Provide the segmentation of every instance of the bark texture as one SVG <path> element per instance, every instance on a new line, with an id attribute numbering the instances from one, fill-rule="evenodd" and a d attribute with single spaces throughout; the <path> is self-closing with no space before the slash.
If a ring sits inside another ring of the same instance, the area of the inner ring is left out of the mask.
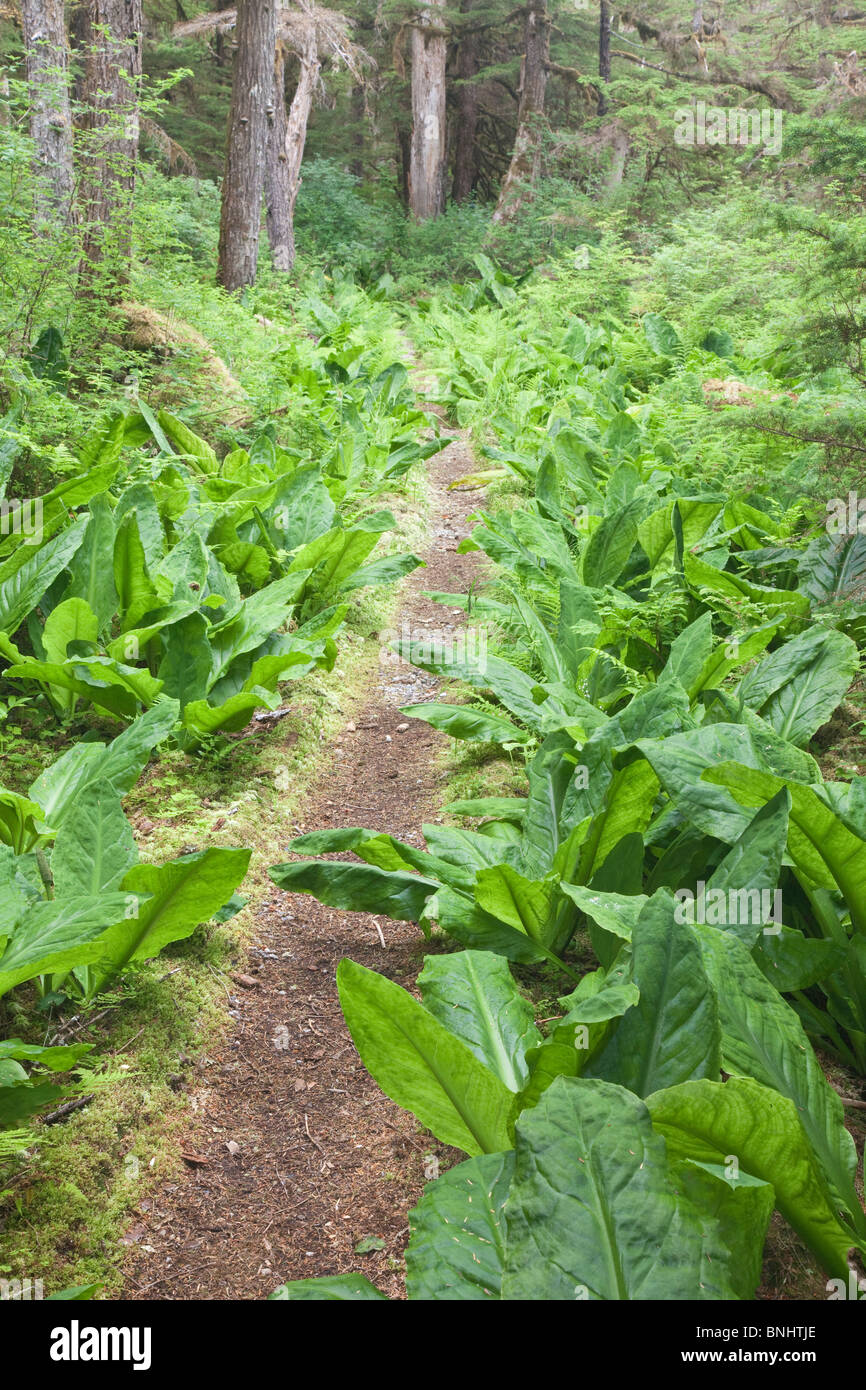
<path id="1" fill-rule="evenodd" d="M 273 105 L 274 113 L 269 132 L 265 182 L 266 224 L 273 268 L 278 271 L 290 271 L 294 263 L 294 238 L 287 177 L 285 172 L 288 117 L 285 93 L 285 55 L 282 45 L 278 43 L 275 56 Z"/>
<path id="2" fill-rule="evenodd" d="M 550 19 L 545 0 L 529 0 L 524 28 L 524 54 L 519 92 L 518 125 L 511 162 L 502 185 L 493 221 L 502 224 L 512 218 L 537 180 L 540 172 L 545 93 L 550 59 Z"/>
<path id="3" fill-rule="evenodd" d="M 76 25 L 83 66 L 80 90 L 85 107 L 81 122 L 84 138 L 82 144 L 80 205 L 84 222 L 82 276 L 85 281 L 105 258 L 111 257 L 110 278 L 119 286 L 127 276 L 131 251 L 132 202 L 139 137 L 139 93 L 142 64 L 142 0 L 87 0 Z"/>
<path id="4" fill-rule="evenodd" d="M 274 269 L 284 271 L 292 270 L 295 257 L 293 222 L 295 205 L 301 181 L 301 172 L 308 121 L 321 68 L 315 28 L 312 22 L 297 46 L 299 65 L 298 83 L 290 106 L 286 111 L 285 94 L 285 67 L 279 56 L 275 68 L 275 119 L 269 149 L 266 195 L 268 214 L 268 231 Z"/>
<path id="5" fill-rule="evenodd" d="M 477 34 L 468 31 L 460 39 L 457 56 L 456 113 L 454 135 L 454 168 L 452 194 L 453 202 L 462 203 L 471 195 L 478 177 L 478 89 L 473 80 L 479 70 Z M 463 0 L 460 13 L 467 14 L 472 10 L 472 0 Z"/>
<path id="6" fill-rule="evenodd" d="M 411 214 L 420 221 L 435 218 L 444 210 L 446 153 L 446 72 L 447 46 L 443 14 L 445 0 L 433 0 L 416 16 L 411 33 L 411 82 L 413 123 L 412 127 L 409 174 L 409 206 Z"/>
<path id="7" fill-rule="evenodd" d="M 227 153 L 222 195 L 217 277 L 218 283 L 231 292 L 253 284 L 256 276 L 261 218 L 261 208 L 271 122 L 274 116 L 273 86 L 276 37 L 276 0 L 239 0 L 235 35 L 237 47 L 234 59 Z"/>
<path id="8" fill-rule="evenodd" d="M 74 188 L 72 123 L 68 79 L 68 55 L 63 0 L 22 0 L 21 12 L 30 108 L 30 132 L 35 148 L 35 212 L 37 223 L 62 223 L 70 214 Z"/>
<path id="9" fill-rule="evenodd" d="M 606 114 L 608 107 L 606 87 L 611 75 L 611 52 L 610 48 L 612 16 L 608 0 L 601 0 L 600 5 L 599 40 L 599 66 L 600 88 L 597 109 L 598 115 Z"/>

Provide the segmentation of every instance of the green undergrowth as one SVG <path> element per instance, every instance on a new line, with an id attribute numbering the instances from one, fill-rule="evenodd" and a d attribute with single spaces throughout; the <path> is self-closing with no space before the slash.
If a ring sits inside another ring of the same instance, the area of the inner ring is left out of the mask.
<path id="1" fill-rule="evenodd" d="M 73 1041 L 94 1043 L 95 1064 L 82 1069 L 61 1099 L 94 1097 L 61 1124 L 33 1126 L 26 1149 L 0 1163 L 0 1274 L 7 1278 L 42 1278 L 46 1293 L 80 1284 L 102 1283 L 102 1297 L 118 1294 L 123 1280 L 124 1230 L 144 1210 L 155 1187 L 183 1171 L 183 1135 L 191 1110 L 185 1087 L 196 1064 L 206 1066 L 209 1051 L 232 1027 L 226 1011 L 232 972 L 242 970 L 255 937 L 256 914 L 273 889 L 264 872 L 299 827 L 313 791 L 328 782 L 334 736 L 368 699 L 380 668 L 380 633 L 391 625 L 400 602 L 399 586 L 391 584 L 364 589 L 350 609 L 333 670 L 316 669 L 305 680 L 280 687 L 289 715 L 277 720 L 254 721 L 220 748 L 205 741 L 195 755 L 163 747 L 123 802 L 143 861 L 161 864 L 181 854 L 217 847 L 241 846 L 253 850 L 250 868 L 241 890 L 247 905 L 226 923 L 211 921 L 122 978 L 120 983 L 79 1009 Z M 68 745 L 70 729 L 25 705 L 0 730 L 7 751 L 6 784 L 21 792 Z M 424 471 L 416 466 L 404 479 L 401 491 L 382 498 L 396 516 L 399 544 L 422 549 L 428 533 L 429 492 Z M 45 1044 L 69 1018 L 40 1010 L 35 992 L 20 989 L 4 1001 L 3 1030 L 29 1043 Z M 105 721 L 89 720 L 90 732 L 111 738 Z"/>

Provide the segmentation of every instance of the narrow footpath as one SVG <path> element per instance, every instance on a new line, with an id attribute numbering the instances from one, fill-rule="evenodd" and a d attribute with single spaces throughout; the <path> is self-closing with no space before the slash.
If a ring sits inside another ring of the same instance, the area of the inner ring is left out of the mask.
<path id="1" fill-rule="evenodd" d="M 287 1279 L 363 1270 L 386 1294 L 402 1295 L 400 1257 L 408 1235 L 406 1216 L 443 1150 L 380 1092 L 358 1058 L 342 1018 L 335 982 L 336 966 L 346 955 L 410 987 L 420 967 L 422 938 L 416 926 L 328 908 L 309 897 L 274 889 L 258 913 L 246 987 L 231 986 L 232 1033 L 200 1059 L 189 1074 L 190 1122 L 182 1152 L 200 1159 L 141 1203 L 129 1232 L 124 1299 L 261 1299 Z M 448 740 L 421 721 L 407 720 L 398 707 L 434 698 L 440 683 L 393 657 L 382 656 L 371 700 L 347 721 L 331 750 L 329 777 L 307 799 L 304 830 L 363 824 L 421 845 L 420 825 L 436 816 L 442 797 L 436 756 Z M 455 553 L 480 493 L 447 490 L 448 483 L 472 470 L 471 449 L 459 434 L 430 462 L 432 543 L 421 567 L 405 581 L 393 627 L 447 635 L 465 622 L 464 615 L 424 598 L 422 590 L 466 592 L 477 572 L 478 556 Z"/>

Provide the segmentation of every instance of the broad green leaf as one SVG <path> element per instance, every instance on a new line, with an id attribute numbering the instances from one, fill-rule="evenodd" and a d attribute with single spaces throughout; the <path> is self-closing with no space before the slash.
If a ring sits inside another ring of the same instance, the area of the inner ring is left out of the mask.
<path id="1" fill-rule="evenodd" d="M 506 1209 L 507 1235 L 502 1297 L 509 1300 L 693 1300 L 735 1298 L 720 1240 L 713 1242 L 713 1260 L 705 1246 L 703 1215 L 680 1192 L 666 1160 L 664 1141 L 654 1131 L 646 1105 L 629 1091 L 606 1082 L 560 1077 L 545 1092 L 538 1105 L 521 1116 L 516 1125 L 515 1168 Z"/>
<path id="2" fill-rule="evenodd" d="M 42 808 L 46 821 L 59 828 L 73 809 L 78 795 L 95 783 L 104 783 L 120 796 L 125 795 L 136 782 L 152 750 L 169 735 L 176 721 L 179 710 L 175 701 L 159 700 L 153 707 L 141 715 L 108 746 L 101 743 L 78 743 L 57 759 L 31 786 L 31 797 Z"/>
<path id="3" fill-rule="evenodd" d="M 97 618 L 87 602 L 80 598 L 69 598 L 57 605 L 47 617 L 43 630 L 42 639 L 45 656 L 49 662 L 61 662 L 66 659 L 69 642 L 80 641 L 94 644 L 97 639 Z"/>
<path id="4" fill-rule="evenodd" d="M 707 1080 L 688 1082 L 646 1098 L 655 1129 L 665 1138 L 669 1155 L 712 1164 L 727 1163 L 730 1155 L 736 1158 L 741 1169 L 773 1186 L 777 1208 L 832 1275 L 847 1277 L 847 1251 L 854 1242 L 850 1232 L 838 1222 L 835 1203 L 792 1101 L 753 1080 L 736 1077 L 722 1084 Z"/>
<path id="5" fill-rule="evenodd" d="M 470 706 L 458 706 L 434 702 L 427 704 L 410 705 L 401 707 L 401 713 L 423 721 L 454 738 L 472 741 L 519 744 L 527 742 L 530 736 L 527 731 L 500 716 L 493 715 Z"/>
<path id="6" fill-rule="evenodd" d="M 826 1177 L 851 1214 L 851 1218 L 861 1235 L 866 1236 L 866 1221 L 853 1183 L 858 1158 L 854 1142 L 845 1127 L 842 1103 L 826 1079 L 795 1011 L 786 1003 L 761 972 L 744 945 L 730 934 L 708 926 L 696 929 L 707 970 L 716 992 L 722 1029 L 722 1067 L 730 1074 L 753 1078 L 791 1100 Z"/>
<path id="7" fill-rule="evenodd" d="M 6 674 L 9 678 L 34 680 L 49 687 L 71 692 L 119 719 L 136 717 L 140 705 L 150 706 L 162 690 L 162 682 L 143 669 L 127 665 L 108 657 L 97 656 L 88 658 L 73 657 L 62 663 L 28 661 L 9 667 Z"/>
<path id="8" fill-rule="evenodd" d="M 308 893 L 329 906 L 351 911 L 380 913 L 395 920 L 418 921 L 423 914 L 428 898 L 440 887 L 437 882 L 412 873 L 388 872 L 374 866 L 311 860 L 300 860 L 270 867 L 268 872 L 273 881 L 285 891 Z"/>
<path id="9" fill-rule="evenodd" d="M 635 924 L 632 936 L 632 979 L 639 992 L 639 1001 L 626 1011 L 607 1044 L 590 1062 L 583 1075 L 614 1081 L 642 1098 L 657 1090 L 689 1080 L 719 1077 L 721 1032 L 715 994 L 702 962 L 700 949 L 690 927 L 677 921 L 674 899 L 662 889 L 647 902 Z"/>
<path id="10" fill-rule="evenodd" d="M 137 915 L 120 920 L 103 937 L 104 952 L 98 977 L 99 987 L 134 961 L 154 957 L 169 943 L 186 938 L 230 899 L 246 872 L 251 853 L 249 849 L 213 847 L 159 866 L 141 864 L 129 869 L 121 886 L 128 895 L 150 895 L 139 902 Z"/>
<path id="11" fill-rule="evenodd" d="M 121 893 L 107 893 L 96 896 L 81 896 L 60 901 L 40 902 L 29 908 L 19 922 L 0 959 L 0 996 L 18 984 L 42 974 L 67 972 L 74 967 L 97 960 L 104 950 L 103 941 L 98 939 L 127 909 L 129 898 Z"/>
<path id="12" fill-rule="evenodd" d="M 427 957 L 417 982 L 425 1008 L 456 1036 L 462 1039 L 476 1056 L 499 1077 L 511 1091 L 519 1091 L 529 1076 L 524 1056 L 528 1049 L 542 1040 L 535 1026 L 532 1006 L 514 984 L 506 959 L 489 952 L 465 950 L 453 954 Z"/>
<path id="13" fill-rule="evenodd" d="M 441 1142 L 454 1145 L 470 1155 L 501 1152 L 511 1147 L 506 1124 L 513 1094 L 494 1073 L 480 1062 L 465 1043 L 453 1035 L 413 997 L 391 981 L 345 958 L 338 967 L 337 980 L 341 1003 L 348 1027 L 364 1063 L 377 1083 L 394 1102 L 411 1111 Z"/>
<path id="14" fill-rule="evenodd" d="M 396 582 L 419 567 L 424 566 L 426 562 L 413 553 L 401 553 L 388 556 L 361 566 L 339 586 L 340 592 L 345 593 L 367 586 L 378 586 Z"/>
<path id="15" fill-rule="evenodd" d="M 648 313 L 643 316 L 642 322 L 647 341 L 654 352 L 660 356 L 674 358 L 679 357 L 683 351 L 681 339 L 673 325 L 661 315 L 654 313 Z"/>
<path id="16" fill-rule="evenodd" d="M 112 565 L 108 565 L 106 557 L 114 554 L 115 520 L 106 493 L 91 499 L 89 510 L 90 514 L 82 542 L 69 564 L 70 583 L 63 597 L 83 599 L 95 613 L 100 633 L 107 633 L 118 604 Z"/>
<path id="17" fill-rule="evenodd" d="M 788 848 L 795 864 L 808 878 L 821 887 L 840 890 L 845 898 L 855 927 L 866 933 L 866 841 L 854 833 L 827 805 L 812 788 L 792 781 L 785 783 L 771 774 L 733 762 L 722 761 L 720 765 L 704 770 L 703 779 L 712 784 L 728 788 L 735 799 L 746 807 L 760 806 L 775 797 L 786 785 L 791 797 L 789 821 Z"/>
<path id="18" fill-rule="evenodd" d="M 732 1256 L 728 1268 L 730 1280 L 738 1299 L 752 1300 L 762 1279 L 763 1249 L 775 1202 L 775 1193 L 771 1184 L 744 1174 L 728 1177 L 726 1169 L 715 1165 L 705 1165 L 685 1160 L 671 1165 L 675 1178 L 685 1195 L 690 1198 L 704 1217 L 709 1217 L 718 1227 L 721 1240 Z"/>
<path id="19" fill-rule="evenodd" d="M 57 834 L 51 858 L 51 867 L 57 898 L 114 891 L 118 888 L 126 872 L 137 861 L 137 852 L 131 827 L 124 814 L 118 794 L 107 783 L 93 783 L 77 796 L 74 815 L 66 817 Z"/>
<path id="20" fill-rule="evenodd" d="M 740 682 L 737 693 L 752 709 L 761 714 L 782 736 L 803 747 L 821 725 L 829 719 L 845 695 L 858 670 L 859 656 L 856 644 L 842 633 L 832 629 L 819 629 L 805 632 L 788 641 L 756 665 Z"/>
<path id="21" fill-rule="evenodd" d="M 638 536 L 638 524 L 647 507 L 643 498 L 637 498 L 611 515 L 606 516 L 592 534 L 581 556 L 580 574 L 582 582 L 590 587 L 601 588 L 608 584 L 615 584 L 627 563 Z"/>
<path id="22" fill-rule="evenodd" d="M 725 927 L 749 946 L 753 946 L 770 914 L 764 910 L 766 905 L 772 899 L 778 882 L 787 841 L 790 798 L 785 788 L 762 807 L 713 872 L 706 886 L 708 895 L 713 892 L 725 894 L 725 904 L 721 917 L 711 924 Z"/>
<path id="23" fill-rule="evenodd" d="M 0 629 L 11 637 L 28 615 L 37 605 L 49 587 L 67 566 L 83 541 L 87 522 L 81 519 L 42 546 L 36 547 L 27 544 L 25 539 L 19 541 L 11 557 L 0 569 Z"/>
<path id="24" fill-rule="evenodd" d="M 357 1272 L 341 1275 L 292 1281 L 281 1286 L 269 1295 L 268 1301 L 387 1301 L 387 1295 L 382 1293 L 364 1276 Z"/>
<path id="25" fill-rule="evenodd" d="M 409 1300 L 444 1301 L 478 1301 L 500 1299 L 505 1247 L 503 1208 L 514 1168 L 513 1152 L 482 1155 L 460 1163 L 427 1185 L 418 1205 L 410 1213 L 410 1236 L 406 1251 L 406 1287 Z"/>

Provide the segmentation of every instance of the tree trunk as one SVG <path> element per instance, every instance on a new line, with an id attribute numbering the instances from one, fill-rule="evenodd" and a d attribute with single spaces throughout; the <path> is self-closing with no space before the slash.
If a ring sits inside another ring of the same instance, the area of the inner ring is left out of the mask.
<path id="1" fill-rule="evenodd" d="M 365 130 L 365 119 L 368 114 L 366 104 L 364 87 L 359 84 L 355 84 L 352 89 L 350 105 L 352 128 L 352 145 L 355 152 L 349 164 L 349 170 L 356 179 L 363 180 L 364 176 Z"/>
<path id="2" fill-rule="evenodd" d="M 519 92 L 518 125 L 511 162 L 502 185 L 498 202 L 492 218 L 495 223 L 502 223 L 511 219 L 525 200 L 526 194 L 536 182 L 540 171 L 542 130 L 545 94 L 550 55 L 550 20 L 545 0 L 529 0 L 525 23 L 525 48 Z"/>
<path id="3" fill-rule="evenodd" d="M 409 131 L 398 125 L 396 129 L 397 153 L 398 193 L 403 206 L 408 212 L 409 208 L 409 176 L 411 160 L 411 136 Z"/>
<path id="4" fill-rule="evenodd" d="M 256 277 L 263 191 L 271 120 L 274 115 L 273 90 L 276 35 L 276 0 L 240 0 L 237 13 L 236 48 L 232 77 L 232 91 L 227 152 L 222 194 L 217 282 L 231 293 L 254 283 Z"/>
<path id="5" fill-rule="evenodd" d="M 411 141 L 409 180 L 409 209 L 418 221 L 433 218 L 443 213 L 445 197 L 446 125 L 446 69 L 447 47 L 443 16 L 444 0 L 433 0 L 416 18 L 411 35 L 411 79 L 413 123 Z"/>
<path id="6" fill-rule="evenodd" d="M 478 123 L 478 91 L 473 79 L 478 71 L 477 34 L 467 33 L 460 38 L 457 59 L 457 75 L 459 82 L 456 93 L 457 111 L 456 116 L 452 197 L 455 203 L 461 203 L 471 195 L 477 181 L 478 169 L 477 129 Z M 460 13 L 467 14 L 472 10 L 473 0 L 463 0 Z"/>
<path id="7" fill-rule="evenodd" d="M 599 40 L 599 67 L 600 87 L 597 108 L 597 114 L 601 116 L 605 115 L 608 108 L 607 93 L 606 89 L 611 77 L 611 59 L 610 48 L 612 16 L 608 0 L 601 0 L 600 7 Z"/>
<path id="8" fill-rule="evenodd" d="M 298 55 L 300 66 L 298 82 L 290 108 L 285 110 L 285 60 L 278 60 L 275 70 L 275 122 L 270 143 L 266 187 L 269 234 L 274 270 L 290 271 L 294 265 L 295 251 L 293 224 L 295 204 L 301 181 L 301 172 L 309 116 L 321 66 L 318 55 L 315 29 L 311 23 L 305 37 L 302 52 Z"/>
<path id="9" fill-rule="evenodd" d="M 107 291 L 114 294 L 128 277 L 131 253 L 132 207 L 139 132 L 139 89 L 142 66 L 142 0 L 87 0 L 77 31 L 82 45 L 83 71 L 81 89 L 85 110 L 81 122 L 83 133 L 81 206 L 84 224 L 81 272 L 83 283 L 92 285 L 96 268 L 101 265 Z"/>
<path id="10" fill-rule="evenodd" d="M 274 68 L 274 115 L 269 132 L 265 182 L 265 195 L 267 230 L 273 269 L 284 272 L 291 271 L 294 261 L 294 242 L 288 183 L 286 175 L 286 138 L 288 127 L 288 114 L 285 95 L 285 54 L 282 44 L 277 42 Z"/>
<path id="11" fill-rule="evenodd" d="M 0 127 L 7 128 L 11 127 L 11 116 L 9 105 L 10 89 L 8 76 L 4 71 L 0 75 Z"/>
<path id="12" fill-rule="evenodd" d="M 63 0 L 22 0 L 22 23 L 30 106 L 30 132 L 35 148 L 35 212 L 37 223 L 63 223 L 70 213 L 73 194 L 72 125 L 68 81 L 68 62 Z"/>
<path id="13" fill-rule="evenodd" d="M 307 42 L 301 55 L 298 82 L 289 111 L 285 142 L 286 165 L 290 218 L 293 226 L 294 211 L 301 180 L 301 170 L 306 140 L 307 126 L 321 67 L 317 50 L 315 31 L 311 24 Z M 294 239 L 292 245 L 292 258 L 294 261 Z"/>

